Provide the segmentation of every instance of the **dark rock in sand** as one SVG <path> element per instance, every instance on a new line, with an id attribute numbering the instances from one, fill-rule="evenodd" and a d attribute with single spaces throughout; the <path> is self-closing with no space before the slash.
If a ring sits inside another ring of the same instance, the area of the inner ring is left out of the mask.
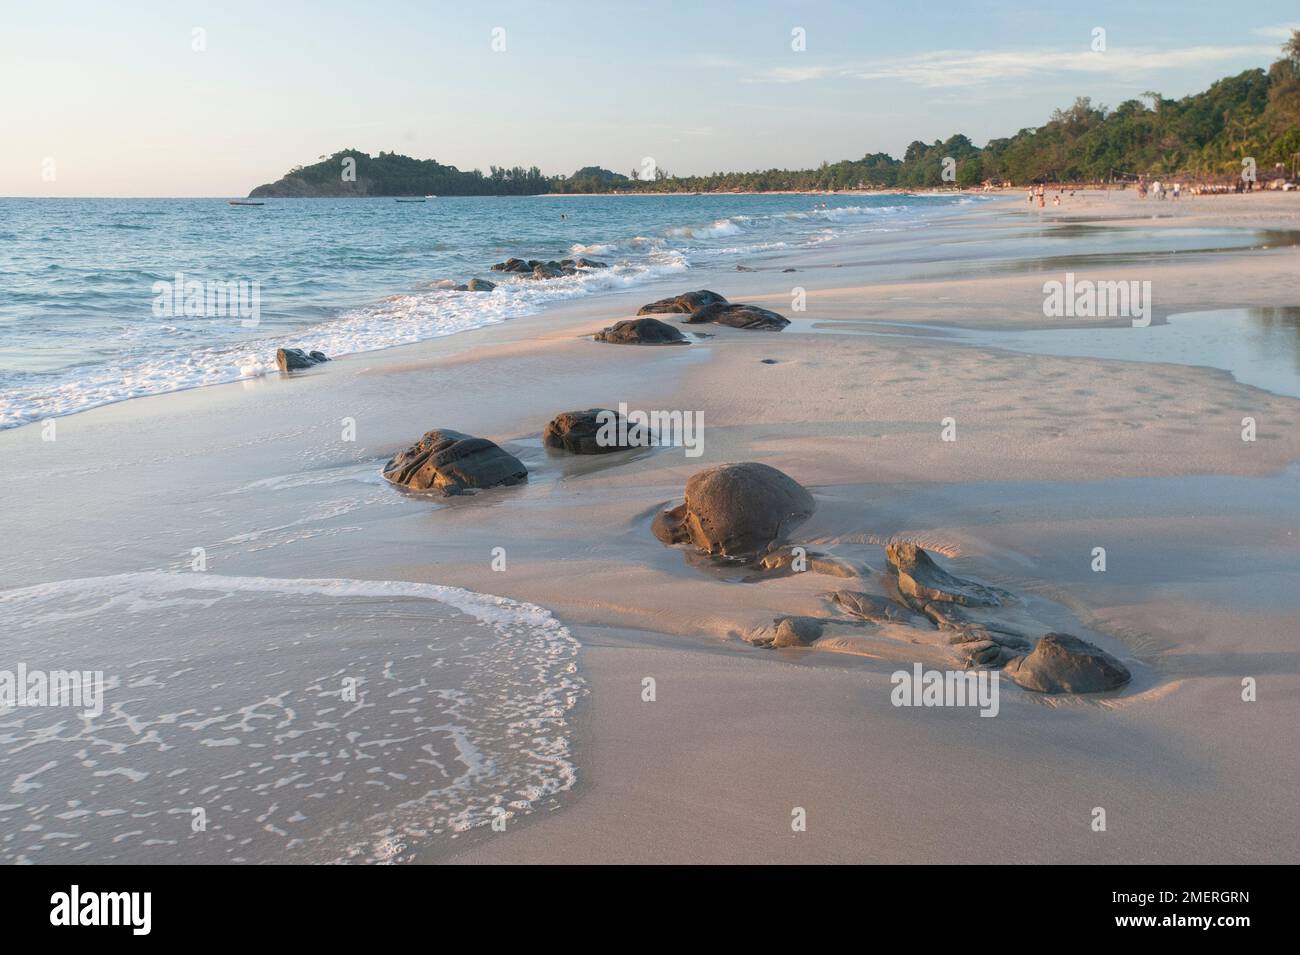
<path id="1" fill-rule="evenodd" d="M 517 258 L 512 257 L 503 262 L 492 265 L 490 270 L 499 271 L 521 273 L 528 273 L 533 271 L 533 265 Z"/>
<path id="2" fill-rule="evenodd" d="M 761 363 L 769 365 L 773 365 L 779 363 L 779 360 L 769 358 L 760 360 L 760 364 Z"/>
<path id="3" fill-rule="evenodd" d="M 605 409 L 589 409 L 558 414 L 546 425 L 543 436 L 543 442 L 545 446 L 577 454 L 600 454 L 623 450 L 631 445 L 618 445 L 618 416 L 616 412 Z M 599 439 L 603 428 L 608 441 L 603 444 Z M 613 422 L 605 426 L 606 421 Z"/>
<path id="4" fill-rule="evenodd" d="M 306 369 L 327 361 L 327 357 L 320 351 L 312 351 L 308 352 L 297 348 L 284 349 L 280 347 L 276 354 L 277 365 L 282 372 L 287 372 Z"/>
<path id="5" fill-rule="evenodd" d="M 686 482 L 684 503 L 670 510 L 659 512 L 652 525 L 653 534 L 666 544 L 689 543 L 705 554 L 733 558 L 754 558 L 764 553 L 813 513 L 815 504 L 810 493 L 782 471 L 760 463 L 745 462 L 715 466 L 696 473 Z"/>
<path id="6" fill-rule="evenodd" d="M 676 328 L 656 319 L 646 318 L 639 318 L 620 321 L 596 334 L 593 340 L 616 344 L 653 345 L 666 345 L 689 344 L 682 333 Z"/>
<path id="7" fill-rule="evenodd" d="M 717 293 L 707 290 L 699 290 L 659 300 L 643 306 L 638 311 L 637 315 L 658 314 L 693 314 L 703 307 L 716 304 L 726 304 L 727 300 Z"/>
<path id="8" fill-rule="evenodd" d="M 781 271 L 784 273 L 792 273 L 797 271 L 797 269 L 793 268 L 786 268 Z"/>
<path id="9" fill-rule="evenodd" d="M 886 558 L 897 573 L 899 591 L 914 609 L 921 610 L 932 601 L 953 603 L 971 606 L 999 606 L 1009 596 L 1006 592 L 951 575 L 939 567 L 922 548 L 912 543 L 893 543 L 886 547 Z"/>
<path id="10" fill-rule="evenodd" d="M 516 484 L 527 479 L 527 469 L 519 460 L 489 440 L 471 436 L 447 429 L 428 431 L 418 443 L 392 457 L 383 470 L 384 476 L 392 482 L 417 491 L 436 490 L 449 495 L 459 494 L 464 490 Z"/>
<path id="11" fill-rule="evenodd" d="M 726 302 L 707 305 L 690 314 L 686 321 L 690 323 L 714 323 L 742 329 L 779 331 L 790 324 L 789 320 L 777 313 L 757 306 L 742 304 L 731 304 Z"/>
<path id="12" fill-rule="evenodd" d="M 489 281 L 477 278 L 473 278 L 467 283 L 466 290 L 477 292 L 489 292 L 495 289 L 496 284 Z"/>
<path id="13" fill-rule="evenodd" d="M 741 272 L 753 272 L 756 270 L 747 266 L 741 265 L 737 265 L 735 268 L 736 271 Z"/>
<path id="14" fill-rule="evenodd" d="M 1068 634 L 1048 633 L 1042 637 L 1031 654 L 1011 659 L 1006 666 L 1006 671 L 1014 682 L 1028 690 L 1047 693 L 1069 692 L 1074 693 L 1098 692 L 1116 688 L 1129 682 L 1131 675 L 1127 668 L 1112 656 L 1089 642 Z"/>
<path id="15" fill-rule="evenodd" d="M 768 645 L 775 648 L 782 648 L 808 645 L 821 637 L 825 621 L 810 616 L 788 616 L 777 618 L 773 621 L 773 633 L 771 641 Z"/>

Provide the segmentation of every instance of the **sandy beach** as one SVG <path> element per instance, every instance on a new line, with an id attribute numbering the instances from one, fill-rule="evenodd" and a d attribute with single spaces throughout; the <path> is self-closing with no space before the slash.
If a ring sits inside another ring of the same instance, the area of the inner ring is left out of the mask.
<path id="1" fill-rule="evenodd" d="M 346 356 L 309 371 L 126 401 L 57 419 L 57 441 L 42 441 L 39 422 L 0 433 L 0 494 L 13 503 L 0 517 L 6 589 L 132 573 L 187 573 L 199 547 L 211 574 L 227 578 L 409 582 L 489 594 L 545 610 L 576 642 L 574 662 L 545 677 L 564 691 L 528 718 L 553 721 L 535 745 L 569 734 L 554 758 L 566 765 L 498 830 L 480 820 L 461 831 L 404 831 L 397 861 L 474 863 L 603 862 L 1285 863 L 1300 859 L 1294 727 L 1300 715 L 1300 473 L 1299 394 L 1287 382 L 1300 371 L 1296 318 L 1300 201 L 1294 194 L 1209 197 L 1156 203 L 1120 191 L 1067 196 L 1059 208 L 1032 211 L 1019 192 L 964 206 L 926 226 L 767 257 L 753 271 L 709 267 L 428 342 Z M 783 614 L 836 618 L 826 593 L 844 588 L 877 592 L 888 577 L 885 544 L 917 542 L 953 573 L 1013 592 L 1043 625 L 1093 641 L 1132 671 L 1126 688 L 1094 695 L 1031 693 L 1003 679 L 997 718 L 966 709 L 893 706 L 890 675 L 901 668 L 959 666 L 952 647 L 891 629 L 831 630 L 809 647 L 770 650 L 745 639 Z M 747 460 L 777 467 L 811 491 L 817 509 L 792 540 L 856 569 L 853 578 L 810 572 L 759 580 L 695 563 L 651 534 L 651 521 L 703 467 Z M 492 439 L 528 465 L 528 483 L 439 501 L 400 492 L 378 474 L 388 458 L 434 427 Z M 669 446 L 590 457 L 545 449 L 540 433 L 558 412 L 618 405 L 699 413 L 705 426 L 700 457 Z M 686 325 L 689 347 L 612 347 L 591 337 L 654 298 L 705 288 L 789 316 L 784 332 Z M 1066 274 L 1151 283 L 1152 323 L 1045 317 L 1043 284 Z M 316 861 L 309 839 L 287 846 L 260 821 L 245 828 L 249 858 Z M 1277 364 L 1273 391 L 1242 381 L 1228 361 L 1237 345 Z M 283 685 L 323 676 L 285 652 L 290 637 L 267 639 Z M 218 644 L 222 631 L 194 606 L 193 653 Z M 359 591 L 357 617 L 384 612 L 382 597 Z M 169 847 L 134 846 L 121 861 L 149 861 Z M 419 626 L 420 610 L 407 607 L 384 627 Z M 29 844 L 9 844 L 8 857 L 42 858 Z M 113 741 L 86 759 L 112 766 Z M 1256 681 L 1257 700 L 1243 702 L 1243 678 Z M 1242 441 L 1243 418 L 1255 419 L 1256 440 Z M 1107 552 L 1106 571 L 1092 569 L 1095 547 Z"/>

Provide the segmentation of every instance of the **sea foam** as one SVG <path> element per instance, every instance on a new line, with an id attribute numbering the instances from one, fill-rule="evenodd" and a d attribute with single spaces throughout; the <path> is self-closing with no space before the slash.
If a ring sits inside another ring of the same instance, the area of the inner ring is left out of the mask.
<path id="1" fill-rule="evenodd" d="M 125 862 L 197 861 L 409 861 L 468 830 L 515 817 L 572 786 L 576 777 L 570 749 L 570 711 L 586 688 L 576 665 L 578 645 L 567 629 L 541 606 L 448 586 L 399 580 L 286 579 L 193 573 L 141 572 L 47 583 L 0 593 L 0 644 L 6 657 L 49 670 L 78 665 L 105 673 L 104 710 L 97 718 L 67 709 L 18 707 L 4 714 L 10 743 L 0 757 L 4 776 L 21 782 L 0 805 L 0 828 L 18 835 L 0 846 L 4 861 Z"/>

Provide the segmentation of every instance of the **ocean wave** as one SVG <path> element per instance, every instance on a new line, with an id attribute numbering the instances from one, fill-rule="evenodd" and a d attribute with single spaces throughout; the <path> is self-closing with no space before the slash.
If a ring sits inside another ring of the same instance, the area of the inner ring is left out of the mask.
<path id="1" fill-rule="evenodd" d="M 147 571 L 46 583 L 0 593 L 0 644 L 7 658 L 42 670 L 102 671 L 101 709 L 19 706 L 6 715 L 10 746 L 0 764 L 26 787 L 0 805 L 0 826 L 28 837 L 10 839 L 0 852 L 5 861 L 163 862 L 183 848 L 187 862 L 410 861 L 434 840 L 530 812 L 541 801 L 571 788 L 577 775 L 571 754 L 569 713 L 586 688 L 576 664 L 578 642 L 548 610 L 536 605 L 439 584 L 394 580 L 290 579 Z M 57 773 L 17 773 L 17 767 L 38 766 L 47 759 L 58 763 Z M 191 832 L 194 809 L 204 808 L 212 830 Z M 94 759 L 62 758 L 80 747 Z"/>
<path id="2" fill-rule="evenodd" d="M 305 244 L 292 264 L 276 266 L 275 288 L 280 305 L 263 307 L 263 332 L 242 330 L 236 320 L 173 317 L 163 321 L 137 319 L 142 293 L 153 281 L 173 279 L 149 262 L 113 269 L 101 265 L 89 271 L 61 260 L 40 263 L 10 297 L 29 314 L 57 311 L 80 318 L 96 317 L 94 346 L 69 356 L 55 371 L 12 369 L 0 381 L 0 430 L 127 399 L 247 379 L 275 371 L 275 348 L 289 346 L 320 350 L 333 357 L 415 343 L 534 314 L 555 303 L 657 279 L 729 257 L 756 256 L 815 246 L 855 232 L 904 227 L 915 208 L 905 197 L 876 206 L 864 201 L 832 207 L 811 197 L 791 197 L 776 204 L 799 202 L 800 208 L 772 208 L 772 201 L 755 199 L 751 204 L 770 211 L 738 211 L 685 224 L 659 223 L 655 230 L 591 242 L 568 243 L 570 254 L 606 259 L 612 267 L 544 281 L 494 274 L 498 287 L 490 293 L 454 292 L 436 281 L 412 282 L 404 290 L 337 312 L 312 303 L 321 272 L 344 269 L 362 276 L 393 270 L 393 261 L 429 259 L 441 274 L 473 274 L 503 242 L 498 235 L 486 244 L 460 246 L 441 233 L 405 232 L 382 244 L 343 232 L 333 245 Z M 253 268 L 246 252 L 236 246 L 230 269 L 239 276 Z M 555 226 L 549 222 L 523 249 L 545 249 Z M 96 354 L 94 361 L 81 361 L 81 354 Z M 409 274 L 409 264 L 394 273 Z"/>
<path id="3" fill-rule="evenodd" d="M 685 226 L 677 227 L 667 230 L 670 236 L 698 239 L 709 239 L 740 234 L 743 230 L 737 222 L 729 218 L 723 218 L 704 226 Z"/>
<path id="4" fill-rule="evenodd" d="M 128 327 L 121 332 L 127 338 L 141 338 L 142 349 L 122 358 L 87 366 L 81 365 L 50 375 L 16 375 L 0 400 L 0 430 L 134 398 L 244 380 L 276 372 L 275 350 L 286 345 L 321 351 L 333 357 L 412 344 L 539 313 L 550 304 L 632 286 L 688 269 L 687 257 L 676 250 L 659 247 L 638 264 L 624 264 L 543 281 L 502 276 L 492 293 L 462 292 L 433 288 L 393 295 L 342 313 L 338 317 L 273 337 L 186 349 L 180 344 L 148 349 L 158 334 L 175 334 L 178 323 Z M 186 323 L 189 332 L 220 319 L 196 319 Z"/>

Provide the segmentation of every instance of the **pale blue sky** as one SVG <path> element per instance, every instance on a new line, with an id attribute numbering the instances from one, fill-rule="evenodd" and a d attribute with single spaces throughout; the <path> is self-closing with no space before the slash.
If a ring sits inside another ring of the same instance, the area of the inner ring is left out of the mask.
<path id="1" fill-rule="evenodd" d="M 978 143 L 1042 121 L 1081 94 L 1111 106 L 1151 88 L 1173 97 L 1201 89 L 1218 77 L 1271 62 L 1298 11 L 1293 3 L 985 2 L 617 2 L 245 2 L 5 0 L 0 41 L 0 195 L 236 195 L 336 149 L 392 150 L 468 168 L 537 163 L 548 175 L 595 163 L 627 173 L 647 155 L 669 172 L 809 166 L 881 150 L 900 156 L 908 142 L 965 133 Z M 1106 29 L 1106 52 L 1090 49 L 1094 27 Z M 492 52 L 492 30 L 505 27 L 505 51 Z M 791 30 L 806 30 L 806 51 L 792 50 Z M 194 28 L 205 30 L 206 50 L 194 51 Z"/>

